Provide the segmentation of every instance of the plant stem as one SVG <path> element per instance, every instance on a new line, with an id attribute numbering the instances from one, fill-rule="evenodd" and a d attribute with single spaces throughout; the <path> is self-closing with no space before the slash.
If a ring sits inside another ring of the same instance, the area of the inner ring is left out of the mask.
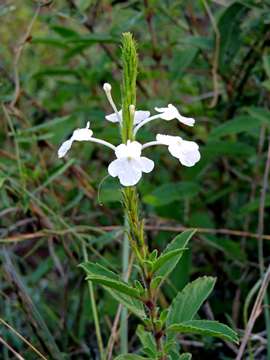
<path id="1" fill-rule="evenodd" d="M 87 282 L 88 286 L 91 303 L 91 305 L 94 321 L 97 340 L 100 356 L 101 359 L 103 360 L 105 359 L 105 355 L 103 343 L 100 330 L 98 313 L 95 299 L 94 292 L 93 284 L 89 279 Z M 85 244 L 83 243 L 82 245 L 84 261 L 87 262 L 88 260 L 88 256 Z"/>
<path id="2" fill-rule="evenodd" d="M 127 308 L 123 307 L 121 314 L 120 331 L 120 345 L 121 353 L 124 354 L 128 353 L 128 315 Z M 128 232 L 128 220 L 126 215 L 125 217 L 125 224 L 124 226 L 125 228 L 123 245 L 122 254 L 122 261 L 123 281 L 127 281 L 128 274 L 129 260 L 129 240 L 127 230 Z"/>
<path id="3" fill-rule="evenodd" d="M 259 214 L 258 223 L 258 236 L 259 234 L 258 243 L 258 256 L 260 272 L 261 277 L 263 277 L 265 269 L 264 258 L 263 244 L 263 240 L 262 236 L 264 231 L 264 224 L 265 206 L 266 196 L 268 185 L 268 181 L 270 170 L 270 135 L 268 138 L 268 147 L 267 156 L 264 173 L 261 193 L 260 200 Z M 269 304 L 269 300 L 266 292 L 264 298 L 264 313 L 266 325 L 267 339 L 268 339 L 267 344 L 267 360 L 270 360 L 270 321 Z"/>
<path id="4" fill-rule="evenodd" d="M 157 293 L 150 288 L 152 277 L 151 271 L 146 266 L 149 255 L 148 247 L 145 241 L 144 232 L 144 223 L 139 216 L 139 198 L 135 187 L 127 187 L 123 189 L 123 204 L 125 212 L 125 217 L 127 234 L 124 240 L 123 249 L 123 271 L 124 265 L 128 267 L 127 261 L 128 257 L 126 253 L 127 249 L 126 239 L 130 242 L 130 246 L 136 257 L 141 270 L 142 283 L 144 286 L 144 303 L 148 313 L 151 326 L 151 332 L 156 342 L 156 346 L 160 354 L 159 360 L 166 360 L 166 356 L 163 351 L 163 330 L 157 327 L 157 320 L 159 320 L 159 313 L 156 304 Z M 136 106 L 136 91 L 137 61 L 136 45 L 130 33 L 123 34 L 122 49 L 123 72 L 122 91 L 122 107 L 123 111 L 122 132 L 122 140 L 125 144 L 129 140 L 134 140 L 133 129 L 134 112 L 131 111 L 131 105 Z M 127 324 L 126 313 L 122 312 L 121 325 L 123 321 L 123 326 L 120 331 L 121 337 L 121 350 L 128 347 L 123 343 L 126 341 L 127 331 L 124 334 L 124 328 Z M 149 329 L 144 330 L 149 331 Z"/>

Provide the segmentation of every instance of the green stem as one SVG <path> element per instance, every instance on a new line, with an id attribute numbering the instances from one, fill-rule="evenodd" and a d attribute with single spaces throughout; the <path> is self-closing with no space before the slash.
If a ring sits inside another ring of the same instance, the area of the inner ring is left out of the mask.
<path id="1" fill-rule="evenodd" d="M 98 313 L 95 299 L 94 292 L 93 284 L 92 282 L 88 280 L 88 286 L 91 303 L 91 305 L 94 321 L 97 340 L 100 356 L 101 359 L 103 360 L 105 359 L 105 355 L 103 343 L 100 330 Z M 83 243 L 82 245 L 84 261 L 87 262 L 88 260 L 88 256 L 85 244 Z"/>
<path id="2" fill-rule="evenodd" d="M 128 315 L 127 308 L 123 307 L 121 314 L 120 331 L 120 345 L 121 353 L 124 354 L 128 353 Z M 128 229 L 128 223 L 127 214 L 125 217 L 125 230 L 123 242 L 122 257 L 122 261 L 123 281 L 127 281 L 128 274 L 129 260 L 129 254 L 130 250 L 129 246 Z"/>
<path id="3" fill-rule="evenodd" d="M 136 187 L 128 187 L 123 189 L 123 204 L 125 211 L 125 217 L 126 227 L 128 231 L 125 237 L 123 247 L 123 272 L 128 266 L 128 240 L 132 249 L 136 256 L 141 269 L 142 281 L 145 286 L 145 294 L 147 294 L 147 299 L 145 299 L 145 306 L 148 310 L 149 318 L 152 325 L 152 333 L 156 342 L 156 345 L 161 354 L 158 360 L 165 360 L 166 356 L 163 351 L 163 335 L 156 325 L 159 318 L 159 313 L 156 304 L 156 294 L 153 294 L 150 288 L 151 279 L 151 275 L 148 270 L 145 262 L 148 258 L 149 254 L 148 248 L 144 236 L 144 223 L 139 216 L 139 202 Z M 135 139 L 133 133 L 133 126 L 134 114 L 136 103 L 136 88 L 137 66 L 138 61 L 135 43 L 130 33 L 123 34 L 122 49 L 123 74 L 122 89 L 122 100 L 123 118 L 121 130 L 122 140 L 125 144 L 129 140 L 133 141 Z M 121 342 L 121 349 L 122 353 L 127 352 L 127 313 L 122 311 L 120 332 Z"/>

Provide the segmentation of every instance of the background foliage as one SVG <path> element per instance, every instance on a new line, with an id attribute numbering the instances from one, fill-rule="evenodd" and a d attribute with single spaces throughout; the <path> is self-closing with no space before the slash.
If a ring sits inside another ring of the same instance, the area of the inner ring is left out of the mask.
<path id="1" fill-rule="evenodd" d="M 218 0 L 214 1 L 159 0 L 129 1 L 61 0 L 52 2 L 41 8 L 30 34 L 24 39 L 37 6 L 36 1 L 1 1 L 0 85 L 1 111 L 0 187 L 1 283 L 0 301 L 1 317 L 50 359 L 62 359 L 61 351 L 69 359 L 99 359 L 88 293 L 82 270 L 76 266 L 82 261 L 82 242 L 87 246 L 89 258 L 121 271 L 122 213 L 117 181 L 106 177 L 111 153 L 87 143 L 76 144 L 66 160 L 58 160 L 56 154 L 58 146 L 77 127 L 83 127 L 89 119 L 96 136 L 117 143 L 118 129 L 104 120 L 104 115 L 111 112 L 102 89 L 103 82 L 111 82 L 118 105 L 120 101 L 120 34 L 131 30 L 137 40 L 140 58 L 137 107 L 146 110 L 172 103 L 178 106 L 185 115 L 194 117 L 198 122 L 194 129 L 181 127 L 176 121 L 169 124 L 171 133 L 200 141 L 202 160 L 193 168 L 185 168 L 159 148 L 147 151 L 156 164 L 155 171 L 145 177 L 139 186 L 148 232 L 149 248 L 164 249 L 168 240 L 185 227 L 197 227 L 198 231 L 181 265 L 174 270 L 165 288 L 161 308 L 189 280 L 203 274 L 219 277 L 213 294 L 202 310 L 204 317 L 228 323 L 242 334 L 253 303 L 252 290 L 260 276 L 257 248 L 264 241 L 264 263 L 268 263 L 269 217 L 270 196 L 266 194 L 270 119 L 269 106 L 270 75 L 269 32 L 270 1 L 243 0 L 235 1 Z M 236 346 L 208 338 L 203 346 L 200 338 L 180 336 L 185 351 L 191 351 L 196 359 L 213 356 L 217 359 L 233 359 L 237 351 Z M 95 287 L 103 339 L 109 339 L 118 304 L 99 287 Z M 261 314 L 253 331 L 247 358 L 264 359 L 267 339 L 264 318 Z M 27 359 L 36 359 L 36 354 L 7 327 L 1 325 L 1 337 Z M 151 142 L 154 133 L 165 132 L 167 124 L 155 122 L 139 134 L 142 140 Z M 138 323 L 131 316 L 129 324 L 130 351 L 138 348 L 135 332 Z M 0 350 L 1 358 L 9 360 L 13 356 L 4 345 Z M 16 95 L 16 69 L 19 73 L 20 91 Z M 22 52 L 17 64 L 15 52 L 22 46 Z M 113 350 L 117 353 L 118 343 L 117 333 Z"/>

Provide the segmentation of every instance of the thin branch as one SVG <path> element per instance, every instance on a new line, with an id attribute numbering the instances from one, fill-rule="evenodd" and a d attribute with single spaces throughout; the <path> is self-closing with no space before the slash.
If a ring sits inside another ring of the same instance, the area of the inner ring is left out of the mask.
<path id="1" fill-rule="evenodd" d="M 88 231 L 90 227 L 84 226 L 77 226 L 67 229 L 59 230 L 55 230 L 45 229 L 32 233 L 19 234 L 11 236 L 6 238 L 0 239 L 0 243 L 9 244 L 32 239 L 44 237 L 49 237 L 53 234 L 54 235 L 64 235 L 75 231 L 82 234 Z M 246 231 L 226 229 L 200 228 L 196 228 L 198 233 L 213 234 L 218 234 L 231 236 L 252 238 L 259 239 L 260 237 L 257 233 L 253 233 Z M 159 231 L 178 232 L 185 231 L 191 228 L 180 225 L 164 225 L 145 225 L 145 229 L 151 231 Z M 97 232 L 119 230 L 123 227 L 119 225 L 112 225 L 110 226 L 102 226 L 98 227 L 94 230 L 92 227 L 90 230 Z M 262 239 L 266 240 L 270 240 L 270 235 L 263 234 Z"/>
<path id="2" fill-rule="evenodd" d="M 262 283 L 251 313 L 245 332 L 245 333 L 242 339 L 242 342 L 237 355 L 236 360 L 241 360 L 243 356 L 248 340 L 250 336 L 256 320 L 260 314 L 261 312 L 262 303 L 264 298 L 265 293 L 270 280 L 270 264 L 264 276 Z"/>
<path id="3" fill-rule="evenodd" d="M 264 220 L 266 195 L 268 186 L 268 181 L 270 169 L 270 138 L 269 136 L 268 142 L 268 146 L 267 157 L 266 161 L 264 174 L 263 179 L 260 201 L 258 220 L 258 253 L 259 263 L 261 274 L 261 276 L 264 272 L 264 263 L 263 242 Z"/>
<path id="4" fill-rule="evenodd" d="M 0 339 L 0 343 L 1 343 L 9 349 L 17 359 L 21 360 L 25 360 L 25 358 L 24 358 L 9 345 L 1 336 Z"/>
<path id="5" fill-rule="evenodd" d="M 5 321 L 1 318 L 0 317 L 0 322 L 4 325 L 11 331 L 19 338 L 31 348 L 41 359 L 46 360 L 47 360 L 45 356 L 44 355 L 40 353 L 40 351 L 35 348 L 28 340 L 19 333 Z"/>

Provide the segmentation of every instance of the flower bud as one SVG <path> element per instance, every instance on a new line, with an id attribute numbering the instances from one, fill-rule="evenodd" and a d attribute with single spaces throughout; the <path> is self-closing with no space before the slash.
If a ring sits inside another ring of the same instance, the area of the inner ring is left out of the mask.
<path id="1" fill-rule="evenodd" d="M 103 88 L 105 92 L 110 92 L 112 87 L 111 86 L 109 83 L 104 83 Z"/>

